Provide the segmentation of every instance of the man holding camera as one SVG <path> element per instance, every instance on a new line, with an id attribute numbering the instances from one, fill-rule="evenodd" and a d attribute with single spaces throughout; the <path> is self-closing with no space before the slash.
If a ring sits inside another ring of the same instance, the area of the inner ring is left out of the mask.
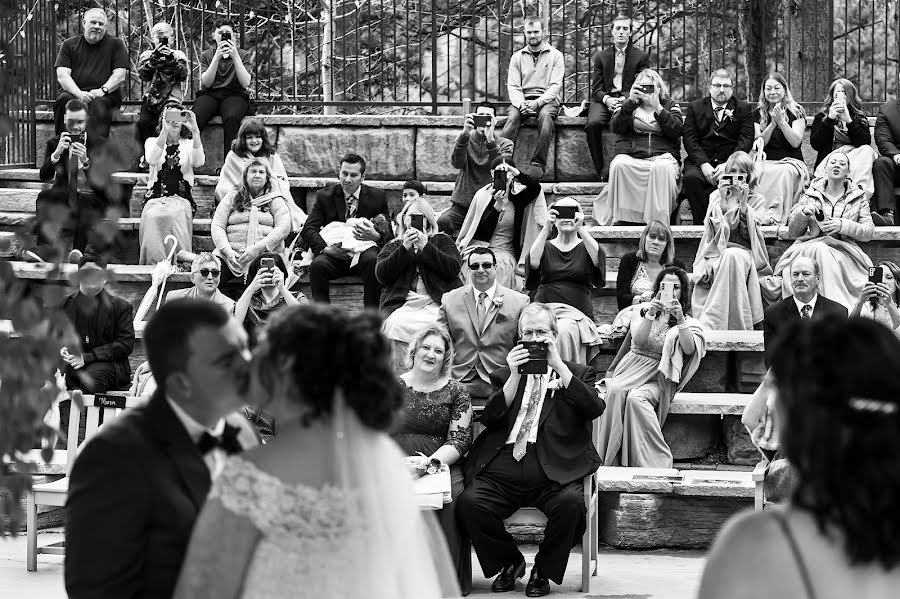
<path id="1" fill-rule="evenodd" d="M 92 136 L 105 138 L 109 136 L 113 112 L 121 105 L 122 99 L 120 88 L 125 81 L 130 62 L 125 45 L 121 39 L 107 35 L 107 17 L 104 9 L 94 8 L 85 12 L 83 19 L 83 34 L 65 40 L 61 46 L 55 65 L 57 78 L 61 91 L 54 106 L 55 132 L 58 136 L 63 131 L 66 106 L 70 100 L 77 99 L 87 108 Z"/>
<path id="2" fill-rule="evenodd" d="M 651 67 L 650 57 L 647 53 L 633 46 L 631 42 L 632 20 L 626 15 L 617 15 L 613 21 L 611 27 L 613 45 L 598 52 L 593 59 L 593 70 L 591 90 L 591 100 L 585 131 L 588 146 L 597 175 L 602 178 L 605 164 L 603 155 L 602 128 L 607 127 L 613 113 L 621 107 L 634 83 L 637 73 Z"/>
<path id="3" fill-rule="evenodd" d="M 105 139 L 88 134 L 90 119 L 87 105 L 74 98 L 67 103 L 64 115 L 64 131 L 47 142 L 44 162 L 39 172 L 40 181 L 53 181 L 52 187 L 39 193 L 36 204 L 36 217 L 38 253 L 51 260 L 55 257 L 41 254 L 53 243 L 59 240 L 59 227 L 70 224 L 74 229 L 73 248 L 84 253 L 90 241 L 96 252 L 109 243 L 91 232 L 95 224 L 104 215 L 112 200 L 106 194 L 110 184 L 109 175 L 120 168 L 109 148 L 109 142 Z"/>
<path id="4" fill-rule="evenodd" d="M 136 136 L 141 148 L 145 145 L 146 140 L 156 133 L 163 107 L 169 102 L 182 103 L 184 94 L 182 84 L 186 81 L 188 73 L 187 57 L 184 53 L 173 48 L 175 39 L 174 30 L 170 24 L 162 22 L 154 25 L 151 30 L 151 37 L 153 48 L 142 53 L 139 59 L 139 73 L 141 80 L 149 83 L 143 98 L 138 121 L 136 125 Z"/>
<path id="5" fill-rule="evenodd" d="M 489 102 L 482 102 L 476 108 L 475 113 L 466 114 L 462 133 L 458 137 L 451 156 L 451 165 L 459 171 L 457 175 L 453 191 L 450 198 L 451 205 L 437 218 L 440 231 L 455 238 L 458 234 L 475 193 L 491 181 L 490 165 L 499 157 L 512 158 L 514 147 L 513 142 L 503 137 L 495 135 L 496 118 L 494 105 Z"/>
<path id="6" fill-rule="evenodd" d="M 709 95 L 688 104 L 683 127 L 683 143 L 687 154 L 683 169 L 683 189 L 689 203 L 694 225 L 702 224 L 708 207 L 710 194 L 717 188 L 719 177 L 723 174 L 725 162 L 736 151 L 750 152 L 755 133 L 752 107 L 746 102 L 733 97 L 734 81 L 730 73 L 724 69 L 718 69 L 711 74 L 709 86 Z"/>
<path id="7" fill-rule="evenodd" d="M 472 444 L 465 466 L 465 488 L 458 500 L 457 514 L 472 542 L 486 577 L 498 574 L 491 587 L 492 592 L 511 591 L 525 572 L 525 559 L 504 525 L 504 520 L 521 507 L 536 507 L 546 515 L 547 523 L 526 590 L 526 597 L 544 596 L 550 592 L 549 579 L 561 585 L 571 548 L 582 538 L 586 525 L 583 478 L 595 471 L 602 463 L 592 440 L 592 422 L 602 414 L 605 406 L 594 389 L 595 373 L 594 368 L 562 361 L 557 346 L 558 329 L 556 315 L 547 304 L 533 303 L 523 309 L 518 324 L 521 341 L 508 353 L 506 366 L 493 372 L 490 379 L 501 389 L 490 398 L 481 416 L 485 429 Z"/>

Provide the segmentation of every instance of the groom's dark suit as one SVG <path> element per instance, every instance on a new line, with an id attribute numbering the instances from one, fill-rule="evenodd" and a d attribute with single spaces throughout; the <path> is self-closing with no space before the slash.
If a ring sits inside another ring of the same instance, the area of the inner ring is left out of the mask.
<path id="1" fill-rule="evenodd" d="M 108 424 L 85 444 L 72 469 L 66 506 L 66 540 L 65 585 L 70 599 L 114 599 L 171 597 L 193 527 L 211 485 L 210 471 L 199 450 L 165 398 L 157 392 L 146 405 L 128 410 Z"/>
<path id="2" fill-rule="evenodd" d="M 528 376 L 522 375 L 512 403 L 508 407 L 502 387 L 511 374 L 508 365 L 491 374 L 492 381 L 500 390 L 491 397 L 480 418 L 485 429 L 473 443 L 465 463 L 465 488 L 459 499 L 457 513 L 475 549 L 486 577 L 493 576 L 505 566 L 518 563 L 523 557 L 502 521 L 521 507 L 533 506 L 544 512 L 548 520 L 535 563 L 543 574 L 558 584 L 562 582 L 570 550 L 581 538 L 585 529 L 585 511 L 582 479 L 600 466 L 601 461 L 591 437 L 593 420 L 601 415 L 605 407 L 594 387 L 596 373 L 591 367 L 565 362 L 573 376 L 567 389 L 547 390 L 538 421 L 536 444 L 529 444 L 522 461 L 515 461 L 512 454 L 513 444 L 507 443 L 520 410 Z"/>

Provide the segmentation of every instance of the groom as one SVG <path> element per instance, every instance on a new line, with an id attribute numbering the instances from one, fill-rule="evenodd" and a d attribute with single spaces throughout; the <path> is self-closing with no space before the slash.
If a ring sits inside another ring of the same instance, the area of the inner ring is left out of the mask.
<path id="1" fill-rule="evenodd" d="M 491 397 L 480 418 L 485 429 L 473 443 L 465 464 L 465 489 L 458 499 L 457 514 L 473 545 L 486 577 L 498 574 L 491 587 L 493 592 L 511 591 L 525 572 L 525 560 L 502 522 L 521 507 L 536 507 L 546 515 L 547 523 L 526 591 L 529 598 L 549 594 L 549 579 L 561 585 L 571 548 L 581 539 L 586 527 L 586 510 L 583 497 L 583 478 L 597 470 L 601 461 L 591 437 L 592 421 L 601 415 L 605 406 L 594 389 L 595 371 L 590 367 L 562 361 L 556 346 L 558 327 L 556 314 L 546 304 L 534 303 L 523 308 L 519 321 L 519 331 L 522 341 L 543 341 L 548 345 L 547 370 L 542 374 L 519 374 L 518 367 L 529 361 L 529 351 L 518 345 L 508 354 L 507 366 L 492 372 L 492 380 L 502 389 Z"/>
<path id="2" fill-rule="evenodd" d="M 204 299 L 181 299 L 165 303 L 147 325 L 143 339 L 158 389 L 147 404 L 133 408 L 103 427 L 84 446 L 72 469 L 66 506 L 66 535 L 65 584 L 69 599 L 111 599 L 139 597 L 171 597 L 194 524 L 225 453 L 241 449 L 236 427 L 224 424 L 223 417 L 243 405 L 248 383 L 249 355 L 246 332 L 220 306 Z M 217 435 L 219 425 L 225 432 Z"/>

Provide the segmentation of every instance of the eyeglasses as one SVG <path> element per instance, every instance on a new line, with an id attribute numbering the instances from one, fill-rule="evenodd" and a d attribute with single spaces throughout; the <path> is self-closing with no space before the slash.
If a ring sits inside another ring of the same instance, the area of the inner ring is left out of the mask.
<path id="1" fill-rule="evenodd" d="M 523 338 L 544 337 L 551 336 L 552 331 L 545 329 L 523 329 L 521 334 Z"/>
<path id="2" fill-rule="evenodd" d="M 717 88 L 729 89 L 733 87 L 733 84 L 729 83 L 713 83 L 710 87 Z"/>
<path id="3" fill-rule="evenodd" d="M 211 273 L 214 278 L 218 278 L 220 274 L 220 270 L 204 268 L 193 272 L 199 272 L 203 278 L 207 278 Z"/>
<path id="4" fill-rule="evenodd" d="M 494 264 L 485 262 L 486 263 L 470 263 L 469 266 L 470 270 L 475 271 L 479 270 L 483 270 L 487 271 L 494 267 Z"/>

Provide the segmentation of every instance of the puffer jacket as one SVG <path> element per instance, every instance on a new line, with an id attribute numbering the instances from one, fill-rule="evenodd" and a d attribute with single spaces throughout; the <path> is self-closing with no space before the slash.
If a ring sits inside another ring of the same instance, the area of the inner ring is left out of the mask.
<path id="1" fill-rule="evenodd" d="M 845 184 L 845 193 L 835 204 L 825 195 L 824 190 L 827 184 L 827 178 L 822 177 L 814 180 L 799 201 L 792 209 L 788 224 L 790 237 L 798 237 L 805 234 L 810 238 L 820 237 L 826 235 L 820 228 L 816 219 L 801 212 L 805 207 L 811 204 L 822 210 L 826 218 L 838 218 L 841 222 L 841 231 L 833 236 L 837 239 L 852 243 L 871 241 L 876 229 L 871 217 L 869 200 L 865 196 L 863 189 L 849 180 Z"/>

